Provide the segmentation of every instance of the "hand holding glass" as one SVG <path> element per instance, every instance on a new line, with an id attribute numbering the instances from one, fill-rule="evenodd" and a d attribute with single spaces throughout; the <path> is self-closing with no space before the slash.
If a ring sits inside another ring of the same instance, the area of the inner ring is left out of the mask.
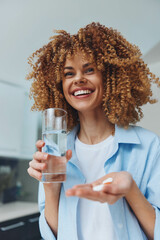
<path id="1" fill-rule="evenodd" d="M 42 149 L 42 151 L 48 153 L 49 155 L 47 162 L 47 168 L 43 171 L 42 172 L 42 179 L 41 181 L 45 183 L 50 182 L 64 182 L 66 179 L 66 159 L 65 155 L 67 150 L 67 137 L 66 133 L 67 129 L 66 117 L 67 113 L 65 110 L 58 108 L 51 108 L 44 110 L 42 114 L 42 138 L 45 143 L 45 145 Z"/>

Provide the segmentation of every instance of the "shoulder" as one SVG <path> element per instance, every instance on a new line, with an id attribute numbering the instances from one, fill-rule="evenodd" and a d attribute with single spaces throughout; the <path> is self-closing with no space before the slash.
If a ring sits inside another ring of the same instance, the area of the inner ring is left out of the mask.
<path id="1" fill-rule="evenodd" d="M 115 137 L 118 142 L 118 143 L 122 143 L 122 147 L 126 148 L 126 144 L 128 144 L 129 148 L 134 149 L 136 149 L 146 153 L 151 150 L 152 150 L 152 153 L 159 151 L 160 151 L 160 139 L 158 135 L 151 131 L 138 126 L 132 125 L 131 125 L 127 128 L 129 129 L 119 128 L 121 127 L 116 127 Z"/>
<path id="2" fill-rule="evenodd" d="M 148 180 L 148 175 L 149 177 L 154 166 L 156 166 L 157 172 L 160 168 L 160 139 L 158 135 L 151 131 L 138 126 L 129 126 L 129 128 L 125 130 L 121 130 L 121 134 L 124 133 L 123 136 L 120 146 L 121 150 L 119 154 L 123 153 L 123 165 L 124 169 L 127 169 L 127 171 L 131 172 L 134 177 L 136 180 L 137 184 L 139 184 L 143 176 L 143 182 L 145 178 L 147 182 Z"/>
<path id="3" fill-rule="evenodd" d="M 136 133 L 142 144 L 144 143 L 148 144 L 146 143 L 150 144 L 155 143 L 158 145 L 160 145 L 160 137 L 155 133 L 149 130 L 139 126 L 130 126 L 135 133 Z"/>
<path id="4" fill-rule="evenodd" d="M 139 146 L 137 146 L 143 153 L 148 155 L 149 156 L 153 156 L 154 158 L 160 155 L 160 137 L 158 135 L 151 131 L 147 129 L 137 126 L 131 126 L 132 130 L 135 131 L 136 134 L 140 141 L 140 142 Z"/>

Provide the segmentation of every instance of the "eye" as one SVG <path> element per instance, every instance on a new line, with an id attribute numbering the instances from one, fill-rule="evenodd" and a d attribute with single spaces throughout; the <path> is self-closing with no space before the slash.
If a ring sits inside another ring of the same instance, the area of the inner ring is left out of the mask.
<path id="1" fill-rule="evenodd" d="M 94 72 L 94 68 L 90 68 L 86 69 L 85 73 L 93 73 Z"/>
<path id="2" fill-rule="evenodd" d="M 65 78 L 66 77 L 70 77 L 73 76 L 73 72 L 68 72 L 64 73 Z"/>

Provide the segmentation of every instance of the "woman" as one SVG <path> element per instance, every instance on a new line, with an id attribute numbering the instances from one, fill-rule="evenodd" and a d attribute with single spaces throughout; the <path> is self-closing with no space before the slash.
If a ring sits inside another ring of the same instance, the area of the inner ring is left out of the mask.
<path id="1" fill-rule="evenodd" d="M 66 154 L 67 162 L 67 179 L 65 183 L 44 184 L 40 183 L 39 193 L 40 221 L 40 228 L 42 236 L 45 240 L 55 239 L 64 240 L 78 240 L 137 239 L 159 239 L 160 233 L 160 189 L 157 184 L 160 180 L 159 170 L 160 166 L 160 141 L 157 135 L 142 128 L 130 125 L 140 120 L 143 116 L 141 106 L 147 103 L 153 103 L 151 87 L 152 82 L 160 86 L 159 80 L 149 70 L 141 58 L 141 54 L 138 48 L 131 44 L 116 31 L 96 23 L 92 23 L 81 29 L 73 36 L 63 31 L 57 31 L 58 35 L 55 35 L 47 45 L 35 52 L 28 61 L 34 70 L 28 75 L 28 79 L 34 79 L 31 90 L 35 102 L 32 109 L 41 110 L 52 107 L 64 108 L 68 113 L 68 128 L 69 132 L 67 140 L 69 149 Z M 39 140 L 36 144 L 38 151 L 35 153 L 28 169 L 30 175 L 40 181 L 42 176 L 41 172 L 47 165 L 40 160 L 48 160 L 48 154 L 40 152 L 45 143 Z M 103 183 L 105 180 L 108 184 Z"/>

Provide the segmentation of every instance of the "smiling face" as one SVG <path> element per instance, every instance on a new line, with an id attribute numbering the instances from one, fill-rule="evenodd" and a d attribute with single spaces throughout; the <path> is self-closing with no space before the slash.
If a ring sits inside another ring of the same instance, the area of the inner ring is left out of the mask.
<path id="1" fill-rule="evenodd" d="M 101 107 L 103 93 L 103 89 L 102 72 L 98 71 L 95 65 L 96 64 L 90 63 L 86 57 L 85 59 L 81 53 L 78 53 L 78 54 L 66 60 L 64 67 L 63 79 L 62 83 L 64 95 L 68 103 L 75 109 L 80 112 L 91 111 Z"/>

